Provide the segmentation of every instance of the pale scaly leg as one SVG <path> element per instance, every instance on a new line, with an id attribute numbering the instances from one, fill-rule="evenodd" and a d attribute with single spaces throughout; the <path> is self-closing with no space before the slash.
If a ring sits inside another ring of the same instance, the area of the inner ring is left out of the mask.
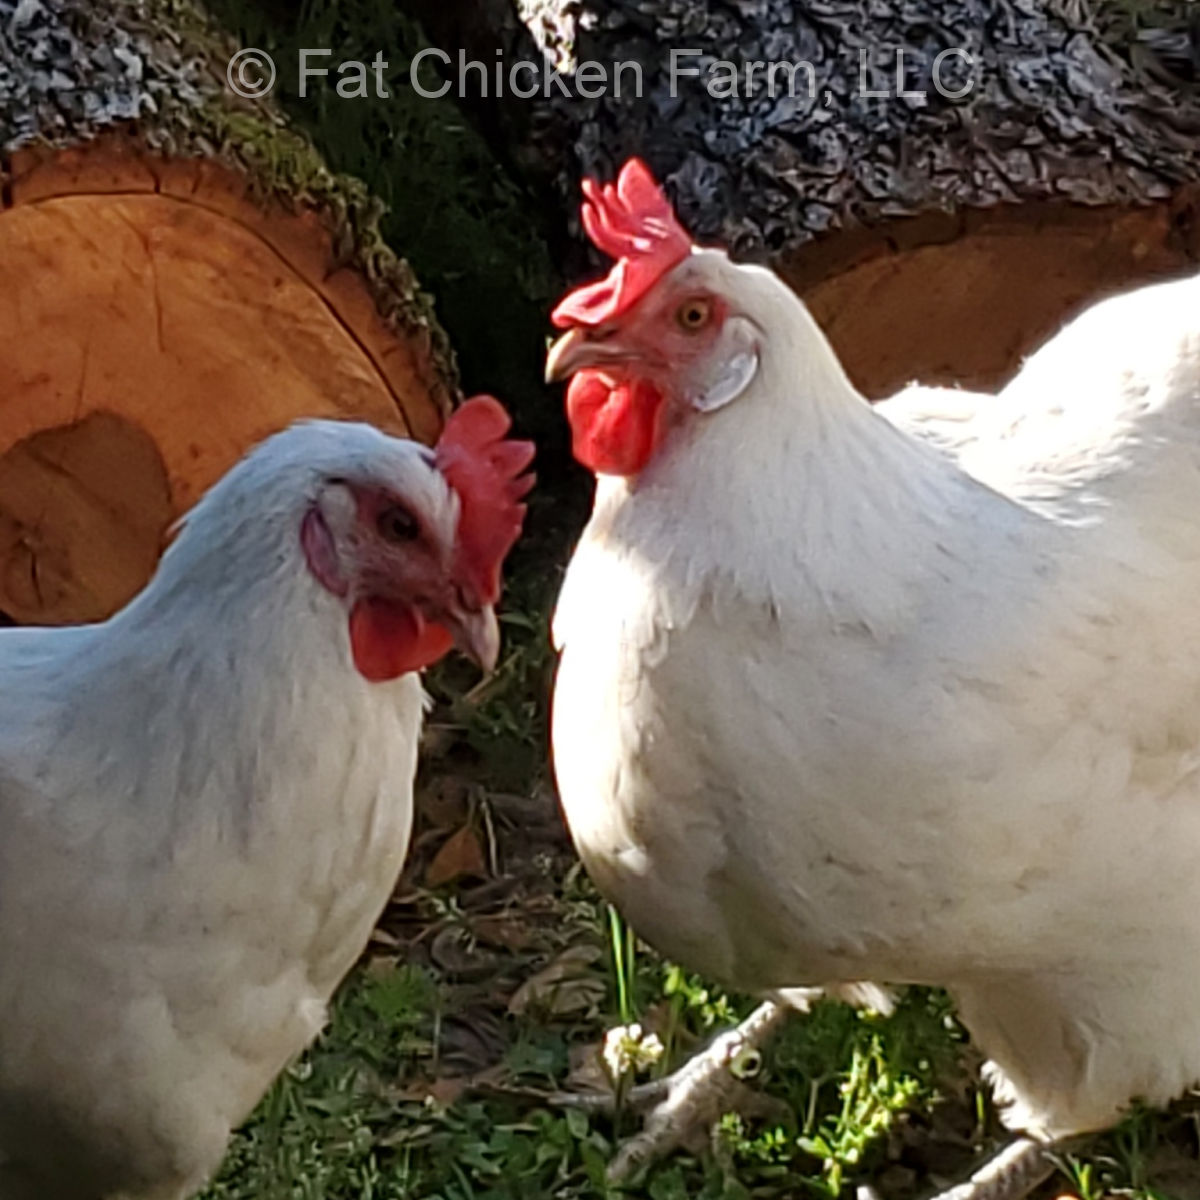
<path id="1" fill-rule="evenodd" d="M 731 1097 L 743 1086 L 736 1067 L 750 1055 L 761 1051 L 793 1012 L 807 1013 L 818 999 L 827 994 L 886 1013 L 894 1007 L 892 997 L 886 990 L 870 984 L 847 984 L 828 989 L 808 988 L 780 989 L 756 1009 L 739 1026 L 722 1034 L 668 1078 L 634 1089 L 628 1098 L 629 1107 L 646 1112 L 642 1131 L 624 1143 L 608 1169 L 609 1182 L 620 1183 L 631 1178 L 648 1165 L 669 1154 L 698 1130 L 713 1126 L 730 1106 Z"/>

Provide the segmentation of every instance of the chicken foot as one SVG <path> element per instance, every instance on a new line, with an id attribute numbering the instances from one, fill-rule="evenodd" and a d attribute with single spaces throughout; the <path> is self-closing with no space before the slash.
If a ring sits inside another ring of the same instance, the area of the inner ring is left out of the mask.
<path id="1" fill-rule="evenodd" d="M 606 1172 L 610 1184 L 625 1183 L 647 1166 L 673 1152 L 698 1126 L 715 1124 L 741 1084 L 733 1066 L 750 1052 L 762 1049 L 798 1004 L 789 994 L 786 1002 L 766 1001 L 740 1025 L 723 1034 L 671 1076 L 634 1088 L 626 1098 L 626 1107 L 635 1111 L 649 1111 L 642 1131 L 625 1142 Z M 1056 1170 L 1051 1147 L 1026 1137 L 1019 1137 L 984 1162 L 964 1181 L 933 1195 L 929 1200 L 1023 1200 Z M 874 1197 L 873 1189 L 865 1188 L 859 1194 Z"/>
<path id="2" fill-rule="evenodd" d="M 623 1108 L 646 1114 L 643 1129 L 624 1143 L 606 1172 L 610 1183 L 622 1184 L 684 1143 L 699 1128 L 715 1124 L 743 1084 L 735 1066 L 753 1053 L 762 1050 L 793 1012 L 806 1013 L 824 993 L 818 988 L 797 988 L 777 992 L 752 1012 L 741 1024 L 722 1034 L 670 1076 L 635 1087 L 624 1096 Z M 934 1195 L 929 1200 L 1022 1200 L 1055 1171 L 1051 1146 L 1020 1136 L 987 1160 L 964 1181 Z M 890 1012 L 891 996 L 870 985 L 852 985 L 838 990 L 844 999 Z M 610 1098 L 560 1095 L 562 1102 L 589 1107 L 589 1101 L 611 1108 Z"/>
<path id="3" fill-rule="evenodd" d="M 805 1011 L 820 993 L 815 988 L 789 992 L 759 1005 L 740 1025 L 722 1034 L 670 1076 L 632 1090 L 626 1098 L 627 1106 L 636 1110 L 648 1110 L 643 1129 L 624 1143 L 607 1170 L 608 1181 L 617 1184 L 628 1180 L 645 1167 L 670 1153 L 699 1127 L 717 1122 L 732 1094 L 742 1085 L 735 1072 L 735 1064 L 765 1045 L 794 1010 Z"/>
<path id="4" fill-rule="evenodd" d="M 933 1196 L 929 1200 L 1023 1200 L 1053 1173 L 1057 1167 L 1051 1157 L 1052 1147 L 1026 1137 L 1018 1137 L 977 1168 L 968 1179 Z"/>
<path id="5" fill-rule="evenodd" d="M 806 1014 L 826 994 L 888 1014 L 893 1008 L 893 998 L 887 990 L 874 984 L 841 984 L 829 989 L 807 987 L 776 990 L 736 1028 L 719 1035 L 711 1044 L 668 1077 L 635 1088 L 624 1097 L 624 1107 L 647 1114 L 642 1131 L 625 1142 L 606 1172 L 611 1183 L 625 1182 L 648 1165 L 672 1152 L 698 1129 L 715 1124 L 744 1085 L 736 1067 L 751 1054 L 762 1050 L 792 1013 Z"/>

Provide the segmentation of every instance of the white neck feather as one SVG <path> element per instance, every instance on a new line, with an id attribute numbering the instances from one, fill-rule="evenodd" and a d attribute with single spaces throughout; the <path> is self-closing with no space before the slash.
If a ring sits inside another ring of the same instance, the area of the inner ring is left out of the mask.
<path id="1" fill-rule="evenodd" d="M 635 480 L 601 480 L 591 536 L 604 544 L 621 541 L 655 564 L 674 564 L 694 588 L 731 589 L 752 601 L 772 606 L 804 595 L 839 618 L 877 626 L 895 620 L 927 577 L 931 547 L 973 536 L 979 510 L 996 510 L 990 519 L 1007 520 L 1008 503 L 976 483 L 935 450 L 906 436 L 873 411 L 849 380 L 825 338 L 801 302 L 769 272 L 738 267 L 747 277 L 736 302 L 764 332 L 760 369 L 754 381 L 738 399 L 710 414 L 692 414 L 675 429 L 648 468 Z"/>

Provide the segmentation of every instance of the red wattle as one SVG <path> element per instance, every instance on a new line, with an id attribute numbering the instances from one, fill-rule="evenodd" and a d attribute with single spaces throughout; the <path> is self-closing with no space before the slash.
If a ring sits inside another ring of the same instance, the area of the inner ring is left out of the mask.
<path id="1" fill-rule="evenodd" d="M 369 597 L 355 603 L 349 619 L 350 642 L 355 666 L 367 682 L 384 682 L 429 666 L 449 651 L 453 643 L 452 635 L 443 626 L 427 622 L 417 610 L 404 603 Z"/>
<path id="2" fill-rule="evenodd" d="M 663 395 L 656 388 L 641 380 L 614 380 L 597 369 L 584 369 L 572 376 L 566 395 L 566 410 L 572 433 L 572 449 L 577 460 L 595 473 L 629 476 L 639 473 L 648 462 L 658 442 Z"/>

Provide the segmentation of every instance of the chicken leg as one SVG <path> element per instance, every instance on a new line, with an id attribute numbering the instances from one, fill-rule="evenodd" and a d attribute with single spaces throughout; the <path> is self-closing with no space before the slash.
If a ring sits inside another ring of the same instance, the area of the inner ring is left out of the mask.
<path id="1" fill-rule="evenodd" d="M 1023 1200 L 1055 1171 L 1055 1165 L 1050 1156 L 1050 1146 L 1026 1137 L 1018 1137 L 986 1161 L 970 1175 L 968 1179 L 937 1194 L 930 1200 Z"/>
<path id="2" fill-rule="evenodd" d="M 821 997 L 827 995 L 886 1014 L 891 1012 L 895 1002 L 887 990 L 873 984 L 851 983 L 828 988 L 793 988 L 776 990 L 739 1025 L 715 1038 L 711 1044 L 667 1078 L 634 1089 L 626 1099 L 630 1108 L 647 1113 L 642 1131 L 624 1144 L 607 1171 L 610 1182 L 617 1183 L 627 1180 L 648 1164 L 671 1152 L 702 1124 L 715 1124 L 740 1083 L 736 1066 L 750 1054 L 762 1050 L 792 1013 L 807 1014 Z"/>
<path id="3" fill-rule="evenodd" d="M 785 1021 L 798 1001 L 790 995 L 762 1002 L 740 1025 L 722 1034 L 669 1077 L 634 1091 L 629 1098 L 630 1106 L 648 1110 L 642 1131 L 624 1143 L 606 1172 L 610 1183 L 619 1184 L 629 1179 L 647 1165 L 668 1154 L 701 1124 L 711 1124 L 720 1118 L 725 1102 L 738 1083 L 733 1066 L 748 1053 L 763 1048 Z"/>
<path id="4" fill-rule="evenodd" d="M 623 1144 L 607 1171 L 608 1180 L 616 1185 L 629 1180 L 647 1166 L 672 1152 L 700 1126 L 715 1124 L 739 1084 L 735 1065 L 749 1054 L 764 1049 L 792 1012 L 806 1013 L 824 993 L 819 989 L 792 989 L 778 992 L 755 1009 L 741 1024 L 715 1038 L 711 1044 L 668 1077 L 633 1089 L 627 1098 L 628 1107 L 645 1113 L 643 1130 Z M 988 1159 L 965 1180 L 935 1195 L 931 1200 L 1022 1200 L 1055 1171 L 1050 1146 L 1026 1137 L 1018 1137 Z M 842 999 L 889 1012 L 893 1001 L 886 991 L 869 985 L 848 985 L 837 993 Z"/>

